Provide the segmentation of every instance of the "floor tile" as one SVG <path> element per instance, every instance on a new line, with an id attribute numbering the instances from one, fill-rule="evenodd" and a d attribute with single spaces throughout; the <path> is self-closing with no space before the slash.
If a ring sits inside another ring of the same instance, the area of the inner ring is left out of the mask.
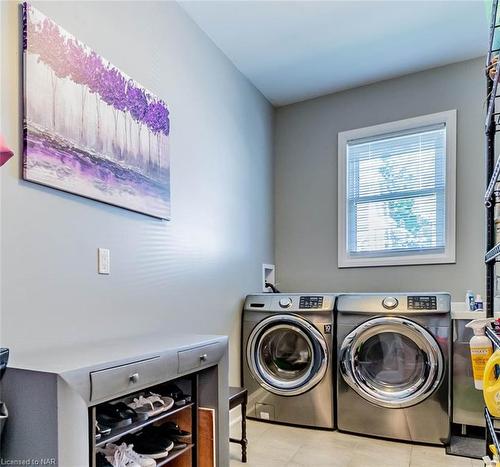
<path id="1" fill-rule="evenodd" d="M 230 449 L 231 458 L 230 467 L 246 466 L 251 467 L 365 467 L 369 466 L 384 467 L 482 467 L 482 461 L 446 455 L 444 448 L 429 446 L 415 445 L 348 434 L 335 431 L 314 430 L 266 423 L 255 421 L 247 421 L 247 435 L 249 443 L 247 464 L 241 464 L 241 446 L 232 443 Z M 241 424 L 235 424 L 231 429 L 232 436 L 239 437 Z"/>

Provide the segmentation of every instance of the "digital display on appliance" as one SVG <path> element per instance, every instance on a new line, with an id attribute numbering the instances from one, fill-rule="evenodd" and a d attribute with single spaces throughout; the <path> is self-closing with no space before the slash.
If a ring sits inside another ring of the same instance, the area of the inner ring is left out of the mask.
<path id="1" fill-rule="evenodd" d="M 321 296 L 301 296 L 299 302 L 299 308 L 302 309 L 319 309 L 323 307 L 323 297 Z"/>
<path id="2" fill-rule="evenodd" d="M 436 296 L 408 296 L 408 302 L 407 306 L 409 310 L 437 310 L 437 300 Z"/>

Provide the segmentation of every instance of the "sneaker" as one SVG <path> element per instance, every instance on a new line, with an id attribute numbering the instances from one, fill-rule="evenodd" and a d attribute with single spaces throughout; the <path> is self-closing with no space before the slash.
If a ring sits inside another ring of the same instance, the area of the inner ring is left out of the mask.
<path id="1" fill-rule="evenodd" d="M 140 465 L 131 460 L 126 456 L 124 450 L 116 449 L 112 455 L 106 456 L 106 460 L 114 467 L 140 467 Z"/>
<path id="2" fill-rule="evenodd" d="M 160 459 L 168 456 L 170 450 L 174 448 L 174 443 L 169 439 L 156 437 L 156 436 L 147 435 L 143 432 L 136 435 L 132 435 L 129 437 L 124 438 L 124 441 L 133 445 L 134 447 L 134 451 L 146 457 L 154 459 Z"/>
<path id="3" fill-rule="evenodd" d="M 125 449 L 125 453 L 127 457 L 142 467 L 156 467 L 156 462 L 153 458 L 139 454 L 133 450 L 133 445 L 131 444 Z"/>
<path id="4" fill-rule="evenodd" d="M 126 452 L 128 447 L 124 442 L 119 446 L 113 443 L 109 443 L 103 448 L 98 448 L 97 453 L 105 456 L 106 461 L 110 463 L 112 467 L 143 467 L 138 463 L 133 460 L 134 459 L 129 458 Z"/>

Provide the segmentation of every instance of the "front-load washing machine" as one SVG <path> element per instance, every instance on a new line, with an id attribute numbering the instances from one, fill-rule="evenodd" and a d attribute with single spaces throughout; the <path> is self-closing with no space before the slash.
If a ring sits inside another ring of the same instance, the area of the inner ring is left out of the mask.
<path id="1" fill-rule="evenodd" d="M 446 444 L 450 436 L 450 393 L 449 360 L 451 342 L 450 295 L 446 293 L 404 294 L 384 295 L 378 294 L 342 295 L 337 298 L 337 425 L 339 430 L 393 439 L 434 444 Z"/>
<path id="2" fill-rule="evenodd" d="M 243 384 L 248 390 L 247 417 L 289 424 L 329 429 L 334 429 L 334 338 L 334 318 L 335 294 L 266 294 L 248 295 L 244 305 L 242 323 L 242 374 Z"/>

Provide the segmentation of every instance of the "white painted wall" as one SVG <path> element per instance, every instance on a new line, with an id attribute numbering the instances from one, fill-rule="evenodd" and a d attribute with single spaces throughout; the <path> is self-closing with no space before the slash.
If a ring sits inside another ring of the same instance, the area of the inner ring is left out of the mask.
<path id="1" fill-rule="evenodd" d="M 483 197 L 485 185 L 484 166 L 484 137 L 485 93 L 484 60 L 480 58 L 405 76 L 279 108 L 276 113 L 275 152 L 275 236 L 277 275 L 280 289 L 284 291 L 339 291 L 350 292 L 405 291 L 450 291 L 454 301 L 463 301 L 468 288 L 484 295 L 485 279 L 484 259 L 485 241 Z M 457 167 L 456 264 L 341 269 L 337 268 L 337 201 L 338 185 L 337 136 L 339 132 L 443 111 L 457 108 Z"/>
<path id="2" fill-rule="evenodd" d="M 1 171 L 2 273 L 1 304 L 3 308 L 1 335 L 3 344 L 11 347 L 13 351 L 99 340 L 130 335 L 144 335 L 159 328 L 168 329 L 174 333 L 189 332 L 230 334 L 231 340 L 231 384 L 239 383 L 239 313 L 244 295 L 260 289 L 262 263 L 273 262 L 273 164 L 272 159 L 273 109 L 258 91 L 250 84 L 174 2 L 33 2 L 43 12 L 166 101 L 171 110 L 172 200 L 172 222 L 164 222 L 20 180 L 21 123 L 19 10 L 14 2 L 1 3 L 4 20 L 0 33 L 2 52 L 2 128 L 17 154 Z M 111 276 L 97 276 L 96 257 L 98 246 L 111 249 Z"/>

